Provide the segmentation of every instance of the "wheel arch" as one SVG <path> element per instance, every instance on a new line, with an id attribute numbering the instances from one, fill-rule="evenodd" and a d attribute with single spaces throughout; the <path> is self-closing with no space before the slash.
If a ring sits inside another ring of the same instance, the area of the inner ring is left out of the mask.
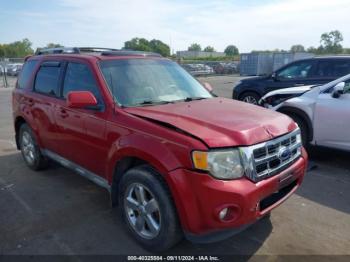
<path id="1" fill-rule="evenodd" d="M 248 89 L 243 91 L 239 94 L 238 99 L 241 100 L 242 96 L 248 93 L 253 93 L 260 97 L 262 97 L 262 93 L 259 92 L 259 91 L 251 89 Z"/>
<path id="2" fill-rule="evenodd" d="M 314 136 L 312 123 L 308 115 L 303 111 L 297 108 L 287 106 L 283 106 L 277 110 L 278 112 L 283 113 L 289 116 L 291 114 L 293 114 L 301 118 L 305 123 L 307 127 L 307 129 L 308 141 L 312 141 Z"/>

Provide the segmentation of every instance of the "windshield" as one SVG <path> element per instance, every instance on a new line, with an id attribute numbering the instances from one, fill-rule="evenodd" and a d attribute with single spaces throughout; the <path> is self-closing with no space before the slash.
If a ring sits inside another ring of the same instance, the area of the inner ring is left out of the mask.
<path id="1" fill-rule="evenodd" d="M 148 105 L 173 102 L 178 101 L 189 101 L 197 99 L 203 99 L 213 97 L 202 85 L 176 63 L 165 59 L 128 59 L 126 60 L 109 60 L 99 62 L 101 70 L 108 85 L 118 103 L 123 106 L 135 106 Z"/>

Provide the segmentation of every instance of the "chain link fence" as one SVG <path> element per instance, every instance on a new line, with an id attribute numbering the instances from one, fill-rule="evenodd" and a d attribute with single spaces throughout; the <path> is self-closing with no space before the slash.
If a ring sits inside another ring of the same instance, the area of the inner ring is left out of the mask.
<path id="1" fill-rule="evenodd" d="M 17 79 L 17 77 L 21 69 L 24 62 L 24 58 L 0 58 L 0 88 L 9 88 L 14 87 Z"/>

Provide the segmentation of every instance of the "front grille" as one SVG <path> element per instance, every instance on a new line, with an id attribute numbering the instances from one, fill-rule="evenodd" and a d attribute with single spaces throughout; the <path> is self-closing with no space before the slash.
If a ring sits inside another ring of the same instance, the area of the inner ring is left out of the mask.
<path id="1" fill-rule="evenodd" d="M 301 155 L 301 145 L 300 130 L 298 129 L 290 133 L 269 141 L 248 147 L 242 147 L 241 149 L 243 161 L 246 168 L 245 172 L 247 177 L 253 181 L 256 182 L 271 176 L 275 175 L 293 164 Z"/>

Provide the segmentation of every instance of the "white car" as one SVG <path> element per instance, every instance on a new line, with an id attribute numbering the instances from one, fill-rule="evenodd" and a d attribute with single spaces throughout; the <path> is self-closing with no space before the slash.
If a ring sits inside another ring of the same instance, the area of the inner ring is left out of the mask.
<path id="1" fill-rule="evenodd" d="M 301 130 L 303 143 L 307 143 L 350 151 L 350 74 L 329 83 L 323 85 L 295 87 L 276 90 L 266 94 L 260 101 L 260 104 L 271 109 L 288 115 L 298 124 Z"/>

